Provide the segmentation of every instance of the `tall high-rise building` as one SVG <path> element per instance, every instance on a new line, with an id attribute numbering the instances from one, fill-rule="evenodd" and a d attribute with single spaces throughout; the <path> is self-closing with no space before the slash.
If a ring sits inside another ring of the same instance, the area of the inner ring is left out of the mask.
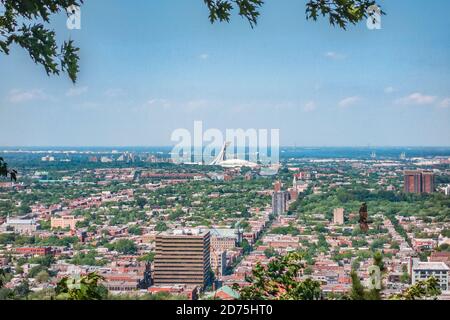
<path id="1" fill-rule="evenodd" d="M 154 263 L 154 285 L 161 285 L 185 284 L 198 286 L 203 288 L 210 282 L 210 232 L 200 229 L 185 229 L 161 233 L 156 236 L 156 253 Z"/>
<path id="2" fill-rule="evenodd" d="M 272 193 L 272 213 L 276 215 L 283 214 L 287 211 L 287 203 L 289 195 L 290 194 L 284 191 L 280 191 L 276 192 L 276 191 Z"/>
<path id="3" fill-rule="evenodd" d="M 424 171 L 423 173 L 422 171 L 422 193 L 433 193 L 435 190 L 435 176 L 433 172 L 428 172 Z"/>
<path id="4" fill-rule="evenodd" d="M 407 193 L 417 193 L 417 194 L 421 193 L 421 172 L 419 171 L 405 171 L 404 174 L 404 192 Z"/>
<path id="5" fill-rule="evenodd" d="M 365 203 L 363 203 L 360 208 L 359 213 L 359 223 L 361 231 L 366 233 L 369 229 L 368 220 L 368 211 L 367 204 Z"/>
<path id="6" fill-rule="evenodd" d="M 435 177 L 433 172 L 427 171 L 421 171 L 417 170 L 411 171 L 404 171 L 404 193 L 414 193 L 418 194 L 425 193 L 433 193 L 435 189 Z"/>
<path id="7" fill-rule="evenodd" d="M 284 214 L 287 210 L 287 202 L 289 199 L 289 193 L 285 191 L 282 191 L 282 184 L 279 180 L 274 183 L 274 190 L 272 194 L 272 213 L 277 215 L 282 214 Z"/>
<path id="8" fill-rule="evenodd" d="M 282 185 L 281 180 L 280 182 L 279 180 L 275 182 L 274 185 L 274 191 L 276 192 L 280 192 L 282 188 Z"/>
<path id="9" fill-rule="evenodd" d="M 336 224 L 340 225 L 344 224 L 344 208 L 335 208 L 333 211 L 333 223 Z"/>

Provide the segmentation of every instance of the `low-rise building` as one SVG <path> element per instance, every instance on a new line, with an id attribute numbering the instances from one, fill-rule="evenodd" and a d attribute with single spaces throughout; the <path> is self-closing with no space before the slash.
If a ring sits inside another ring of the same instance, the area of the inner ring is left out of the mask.
<path id="1" fill-rule="evenodd" d="M 38 226 L 34 218 L 30 219 L 14 218 L 7 217 L 7 218 L 6 222 L 2 225 L 0 227 L 0 231 L 12 231 L 16 233 L 25 234 L 31 234 L 36 231 Z"/>
<path id="2" fill-rule="evenodd" d="M 450 267 L 450 252 L 433 252 L 429 258 L 429 261 L 432 262 L 442 262 L 446 264 L 446 265 Z"/>
<path id="3" fill-rule="evenodd" d="M 211 235 L 211 249 L 217 251 L 233 250 L 242 240 L 242 233 L 237 229 L 231 229 L 223 228 L 221 229 L 215 228 L 209 230 Z"/>
<path id="4" fill-rule="evenodd" d="M 19 254 L 28 255 L 38 255 L 43 256 L 52 254 L 53 252 L 51 247 L 20 247 L 15 249 L 15 252 Z"/>
<path id="5" fill-rule="evenodd" d="M 75 230 L 76 228 L 76 223 L 84 220 L 84 218 L 78 218 L 72 215 L 65 215 L 67 216 L 56 217 L 52 217 L 51 220 L 51 228 L 54 229 L 60 228 L 63 229 L 69 228 L 71 230 Z"/>
<path id="6" fill-rule="evenodd" d="M 162 293 L 163 292 L 168 293 L 174 295 L 182 296 L 186 296 L 188 300 L 197 300 L 198 298 L 198 288 L 197 286 L 189 285 L 175 284 L 177 285 L 158 285 L 152 286 L 148 288 L 148 292 L 152 294 Z"/>

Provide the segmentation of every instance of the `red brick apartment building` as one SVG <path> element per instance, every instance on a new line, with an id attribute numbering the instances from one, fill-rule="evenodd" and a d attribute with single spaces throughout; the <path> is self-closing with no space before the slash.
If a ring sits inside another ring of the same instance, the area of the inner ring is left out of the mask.
<path id="1" fill-rule="evenodd" d="M 417 194 L 428 193 L 433 193 L 435 190 L 435 177 L 433 172 L 429 171 L 417 171 L 419 170 L 411 171 L 404 171 L 404 193 L 413 193 Z"/>
<path id="2" fill-rule="evenodd" d="M 21 247 L 15 249 L 15 252 L 19 254 L 30 255 L 38 255 L 42 256 L 54 254 L 51 247 Z"/>

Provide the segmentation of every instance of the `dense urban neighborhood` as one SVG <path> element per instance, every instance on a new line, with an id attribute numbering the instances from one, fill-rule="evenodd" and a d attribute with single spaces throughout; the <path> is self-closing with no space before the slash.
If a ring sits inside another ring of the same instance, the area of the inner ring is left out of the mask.
<path id="1" fill-rule="evenodd" d="M 258 276 L 294 258 L 298 271 L 292 276 L 300 283 L 313 286 L 315 293 L 307 299 L 390 299 L 404 295 L 411 286 L 424 284 L 429 278 L 435 281 L 435 293 L 429 295 L 439 299 L 450 299 L 449 281 L 450 257 L 450 158 L 443 156 L 409 158 L 404 153 L 396 157 L 378 157 L 374 152 L 366 157 L 342 157 L 336 158 L 283 156 L 279 166 L 264 167 L 176 164 L 163 152 L 105 151 L 4 150 L 0 155 L 17 170 L 17 181 L 2 179 L 0 183 L 0 299 L 37 299 L 70 298 L 67 282 L 94 284 L 97 299 L 217 299 L 226 300 L 260 298 L 249 294 L 262 291 L 254 288 Z M 284 292 L 280 292 L 264 298 L 282 299 Z M 379 279 L 378 286 L 370 282 Z"/>

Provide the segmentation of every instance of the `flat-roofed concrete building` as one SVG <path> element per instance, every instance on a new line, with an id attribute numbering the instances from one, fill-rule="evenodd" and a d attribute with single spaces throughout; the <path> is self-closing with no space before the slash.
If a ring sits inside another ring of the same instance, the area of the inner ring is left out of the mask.
<path id="1" fill-rule="evenodd" d="M 448 291 L 449 285 L 449 272 L 450 268 L 443 262 L 422 262 L 417 259 L 412 259 L 412 268 L 411 272 L 412 284 L 416 284 L 419 281 L 425 280 L 433 276 L 437 280 L 441 290 L 444 291 Z"/>
<path id="2" fill-rule="evenodd" d="M 182 230 L 175 230 L 161 233 L 156 236 L 156 253 L 154 263 L 154 284 L 158 286 L 163 285 L 183 284 L 204 287 L 210 282 L 210 231 L 199 229 L 184 229 Z"/>
<path id="3" fill-rule="evenodd" d="M 3 232 L 10 231 L 10 230 L 16 233 L 25 234 L 31 234 L 36 231 L 38 226 L 34 218 L 30 219 L 26 218 L 15 217 L 11 218 L 8 216 L 6 221 L 7 222 L 0 226 L 0 231 Z"/>

